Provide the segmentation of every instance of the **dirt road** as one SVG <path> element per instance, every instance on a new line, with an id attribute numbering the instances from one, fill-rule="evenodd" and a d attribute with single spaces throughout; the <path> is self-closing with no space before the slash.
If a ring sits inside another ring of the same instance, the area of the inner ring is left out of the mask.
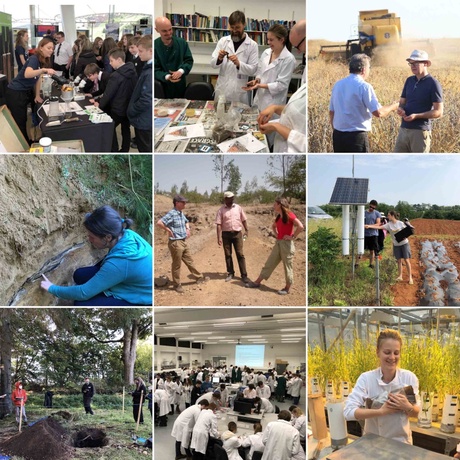
<path id="1" fill-rule="evenodd" d="M 420 298 L 422 297 L 423 275 L 425 269 L 420 260 L 421 242 L 427 240 L 435 240 L 442 241 L 447 250 L 449 257 L 458 269 L 460 269 L 460 250 L 454 246 L 454 243 L 460 241 L 460 221 L 441 220 L 431 219 L 416 219 L 410 222 L 415 228 L 416 234 L 409 238 L 412 256 L 411 263 L 414 285 L 408 285 L 407 282 L 395 284 L 392 288 L 395 306 L 416 306 L 420 305 Z M 408 278 L 404 270 L 404 278 Z"/>
<path id="2" fill-rule="evenodd" d="M 188 203 L 184 212 L 191 223 L 192 234 L 188 242 L 197 268 L 211 279 L 205 284 L 197 285 L 183 264 L 181 274 L 182 283 L 185 293 L 181 294 L 175 292 L 170 283 L 166 288 L 155 288 L 154 306 L 305 306 L 306 298 L 306 250 L 305 232 L 301 233 L 300 240 L 295 241 L 296 253 L 294 259 L 294 283 L 288 296 L 278 296 L 277 291 L 285 286 L 284 271 L 280 263 L 269 280 L 265 281 L 261 289 L 246 289 L 240 278 L 236 257 L 234 255 L 235 277 L 231 282 L 225 282 L 226 268 L 223 248 L 218 246 L 214 221 L 219 206 L 207 205 L 196 205 Z M 256 280 L 275 242 L 275 238 L 269 235 L 274 217 L 271 205 L 259 205 L 255 206 L 244 206 L 249 226 L 249 236 L 245 243 L 244 250 L 249 279 Z M 155 280 L 163 274 L 171 279 L 171 259 L 167 244 L 167 236 L 162 230 L 155 228 L 154 247 L 154 266 Z M 155 196 L 155 222 L 172 208 L 171 199 L 163 196 Z M 305 225 L 305 206 L 294 206 L 293 211 Z"/>

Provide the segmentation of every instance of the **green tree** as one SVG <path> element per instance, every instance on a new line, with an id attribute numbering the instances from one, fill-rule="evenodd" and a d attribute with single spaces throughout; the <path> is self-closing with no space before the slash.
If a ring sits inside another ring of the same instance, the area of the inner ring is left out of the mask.
<path id="1" fill-rule="evenodd" d="M 306 159 L 304 155 L 272 155 L 267 159 L 267 163 L 270 169 L 265 175 L 266 182 L 284 196 L 295 197 L 305 201 L 306 179 Z"/>
<path id="2" fill-rule="evenodd" d="M 238 166 L 236 166 L 233 161 L 228 162 L 227 168 L 228 166 L 228 187 L 226 187 L 236 195 L 238 191 L 241 187 L 241 174 Z"/>
<path id="3" fill-rule="evenodd" d="M 171 196 L 173 197 L 178 194 L 178 187 L 175 183 L 171 188 Z"/>
<path id="4" fill-rule="evenodd" d="M 189 191 L 187 182 L 185 179 L 180 189 L 180 195 L 184 196 L 187 195 L 188 191 Z"/>

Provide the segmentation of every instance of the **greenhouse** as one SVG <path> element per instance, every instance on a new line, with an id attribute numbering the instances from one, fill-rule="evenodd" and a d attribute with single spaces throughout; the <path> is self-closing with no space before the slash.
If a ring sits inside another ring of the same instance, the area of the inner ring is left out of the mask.
<path id="1" fill-rule="evenodd" d="M 460 404 L 458 400 L 460 393 L 460 308 L 308 308 L 308 381 L 309 459 L 352 460 L 374 459 L 387 460 L 460 458 Z"/>

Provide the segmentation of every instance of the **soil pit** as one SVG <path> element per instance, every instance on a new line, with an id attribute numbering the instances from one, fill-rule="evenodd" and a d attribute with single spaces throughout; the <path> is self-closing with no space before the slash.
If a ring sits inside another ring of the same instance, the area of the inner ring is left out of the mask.
<path id="1" fill-rule="evenodd" d="M 90 448 L 103 447 L 108 444 L 108 439 L 103 431 L 98 429 L 87 428 L 76 433 L 73 437 L 73 446 L 77 448 Z"/>
<path id="2" fill-rule="evenodd" d="M 27 460 L 66 460 L 70 458 L 70 448 L 67 444 L 66 431 L 59 423 L 52 418 L 48 418 L 38 422 L 29 428 L 25 427 L 22 432 L 12 437 L 6 441 L 0 444 L 0 450 L 5 453 L 23 457 Z"/>

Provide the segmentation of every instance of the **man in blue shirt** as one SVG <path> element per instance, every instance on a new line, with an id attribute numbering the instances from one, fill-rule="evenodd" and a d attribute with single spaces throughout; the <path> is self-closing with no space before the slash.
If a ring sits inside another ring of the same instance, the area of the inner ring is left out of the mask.
<path id="1" fill-rule="evenodd" d="M 363 53 L 352 56 L 349 65 L 350 75 L 336 83 L 333 88 L 329 109 L 330 121 L 333 128 L 333 146 L 334 152 L 350 153 L 357 152 L 370 152 L 368 134 L 371 129 L 372 116 L 379 117 L 385 117 L 398 108 L 398 101 L 382 107 L 377 98 L 373 87 L 365 81 L 370 75 L 370 57 Z"/>
<path id="2" fill-rule="evenodd" d="M 172 259 L 172 276 L 175 290 L 179 293 L 184 292 L 180 279 L 181 262 L 183 261 L 193 276 L 197 279 L 197 283 L 201 283 L 209 280 L 209 277 L 205 277 L 200 271 L 196 269 L 192 258 L 190 252 L 186 239 L 190 237 L 190 227 L 188 219 L 182 212 L 188 200 L 180 195 L 176 195 L 173 199 L 174 209 L 170 211 L 162 218 L 158 220 L 157 225 L 169 234 L 169 238 L 168 247 L 170 251 Z"/>
<path id="3" fill-rule="evenodd" d="M 365 228 L 365 249 L 369 249 L 370 254 L 370 258 L 369 267 L 373 268 L 374 257 L 378 254 L 379 250 L 378 239 L 378 230 L 374 229 Z M 371 200 L 369 204 L 369 209 L 365 211 L 365 225 L 380 225 L 380 212 L 378 212 L 376 208 L 378 204 L 376 200 Z"/>
<path id="4" fill-rule="evenodd" d="M 403 118 L 396 142 L 394 151 L 397 153 L 430 153 L 432 119 L 440 118 L 443 114 L 443 98 L 441 84 L 428 73 L 428 67 L 432 65 L 427 53 L 421 50 L 414 50 L 409 58 L 406 59 L 411 69 L 413 75 L 406 80 L 401 96 L 397 113 Z"/>

